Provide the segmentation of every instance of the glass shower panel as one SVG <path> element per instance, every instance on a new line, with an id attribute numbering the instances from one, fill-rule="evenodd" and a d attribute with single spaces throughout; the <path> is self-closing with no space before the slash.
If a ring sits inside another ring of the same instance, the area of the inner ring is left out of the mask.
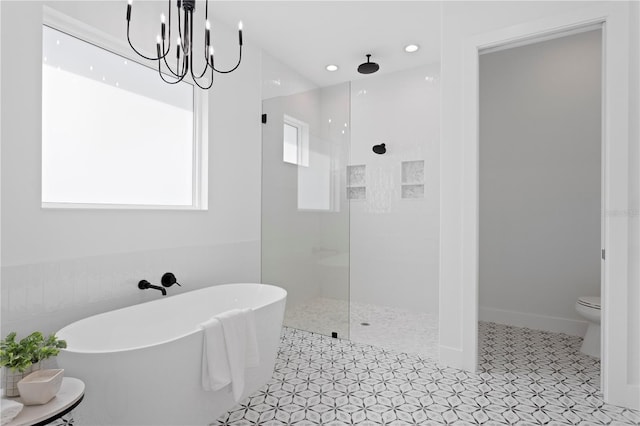
<path id="1" fill-rule="evenodd" d="M 346 170 L 350 148 L 350 84 L 342 84 L 264 100 L 263 109 L 267 121 L 263 124 L 262 195 L 262 282 L 281 286 L 288 292 L 284 326 L 345 338 L 349 338 L 349 205 L 346 192 Z"/>

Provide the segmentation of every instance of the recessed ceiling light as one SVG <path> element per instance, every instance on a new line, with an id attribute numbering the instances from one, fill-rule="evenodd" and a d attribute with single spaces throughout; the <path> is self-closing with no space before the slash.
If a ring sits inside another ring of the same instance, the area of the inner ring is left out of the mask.
<path id="1" fill-rule="evenodd" d="M 333 64 L 330 64 L 326 66 L 326 70 L 332 72 L 336 71 L 338 70 L 338 66 Z"/>
<path id="2" fill-rule="evenodd" d="M 419 46 L 415 44 L 410 44 L 406 46 L 405 46 L 404 50 L 406 51 L 404 52 L 412 53 L 417 51 L 418 49 L 419 51 Z"/>

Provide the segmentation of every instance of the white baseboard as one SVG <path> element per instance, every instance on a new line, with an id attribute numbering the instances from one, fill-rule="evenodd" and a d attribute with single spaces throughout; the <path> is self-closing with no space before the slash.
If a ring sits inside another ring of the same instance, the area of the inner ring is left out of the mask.
<path id="1" fill-rule="evenodd" d="M 526 327 L 532 329 L 541 330 L 583 337 L 586 331 L 588 325 L 588 321 L 583 321 L 558 317 L 548 316 L 497 309 L 493 308 L 479 307 L 479 320 L 520 327 Z"/>

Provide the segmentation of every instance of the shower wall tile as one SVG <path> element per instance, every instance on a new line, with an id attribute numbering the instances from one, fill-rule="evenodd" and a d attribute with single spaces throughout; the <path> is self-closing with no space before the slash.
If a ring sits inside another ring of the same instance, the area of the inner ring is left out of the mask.
<path id="1" fill-rule="evenodd" d="M 365 164 L 367 173 L 366 200 L 362 202 L 352 202 L 350 206 L 350 255 L 351 296 L 353 301 L 375 305 L 390 305 L 405 309 L 437 312 L 439 287 L 439 207 L 440 91 L 439 64 L 431 64 L 413 69 L 375 76 L 351 82 L 351 164 Z M 385 141 L 387 151 L 383 156 L 372 153 L 372 145 Z M 423 185 L 422 188 L 404 185 Z"/>

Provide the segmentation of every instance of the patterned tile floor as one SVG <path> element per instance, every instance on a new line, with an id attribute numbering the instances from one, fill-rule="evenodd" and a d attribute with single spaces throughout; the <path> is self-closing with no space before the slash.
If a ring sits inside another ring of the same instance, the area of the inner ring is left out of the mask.
<path id="1" fill-rule="evenodd" d="M 339 337 L 345 337 L 352 341 L 408 353 L 412 353 L 431 358 L 437 358 L 438 342 L 438 319 L 437 314 L 410 311 L 397 308 L 367 304 L 351 301 L 348 305 L 346 301 L 327 298 L 316 298 L 292 308 L 287 307 L 284 325 L 297 329 L 311 331 L 326 335 L 337 332 Z"/>
<path id="2" fill-rule="evenodd" d="M 337 425 L 470 425 L 474 424 L 493 425 L 640 425 L 640 413 L 603 403 L 599 387 L 599 361 L 579 353 L 581 338 L 487 323 L 480 323 L 480 373 L 475 374 L 441 366 L 431 359 L 284 327 L 273 379 L 267 384 L 211 425 Z"/>

